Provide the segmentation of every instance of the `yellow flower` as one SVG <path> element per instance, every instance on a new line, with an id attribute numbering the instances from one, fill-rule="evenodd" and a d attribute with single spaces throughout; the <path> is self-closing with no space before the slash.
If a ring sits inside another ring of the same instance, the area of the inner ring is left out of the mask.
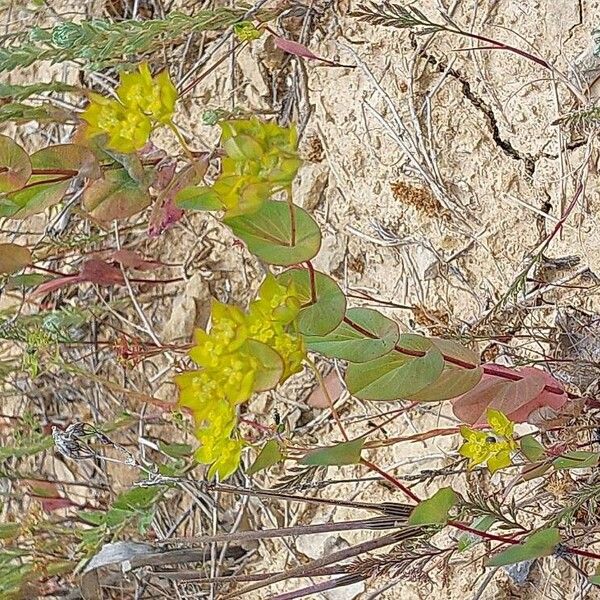
<path id="1" fill-rule="evenodd" d="M 179 374 L 175 380 L 180 389 L 179 406 L 191 409 L 196 427 L 195 435 L 201 444 L 195 456 L 200 463 L 210 465 L 209 476 L 217 474 L 222 480 L 235 471 L 239 465 L 243 443 L 232 437 L 236 425 L 237 413 L 236 405 L 249 399 L 254 391 L 261 389 L 261 372 L 264 368 L 260 354 L 250 340 L 261 342 L 279 354 L 284 366 L 281 382 L 300 369 L 306 353 L 302 337 L 289 331 L 298 315 L 301 305 L 293 285 L 287 287 L 280 284 L 269 274 L 261 286 L 258 299 L 252 302 L 247 313 L 242 312 L 239 308 L 217 302 L 213 303 L 211 314 L 211 326 L 208 332 L 197 330 L 195 334 L 195 344 L 188 354 L 202 369 Z"/>
<path id="2" fill-rule="evenodd" d="M 511 454 L 516 448 L 516 443 L 513 438 L 514 424 L 502 412 L 491 409 L 487 410 L 487 419 L 492 432 L 481 431 L 472 429 L 466 426 L 461 426 L 460 432 L 465 441 L 458 450 L 461 455 L 469 459 L 469 469 L 479 464 L 487 463 L 488 468 L 492 474 L 500 469 L 511 465 Z"/>
<path id="3" fill-rule="evenodd" d="M 105 98 L 97 94 L 91 94 L 92 101 L 81 116 L 89 125 L 86 133 L 88 137 L 94 137 L 102 134 L 107 135 L 107 146 L 120 152 L 129 153 L 141 148 L 146 144 L 152 129 L 152 124 L 149 118 L 139 112 L 128 110 L 116 100 Z"/>
<path id="4" fill-rule="evenodd" d="M 95 93 L 90 94 L 91 102 L 82 115 L 83 120 L 87 122 L 89 126 L 86 133 L 88 137 L 107 135 L 107 147 L 123 153 L 131 153 L 144 147 L 154 127 L 171 122 L 178 93 L 165 70 L 153 79 L 147 64 L 143 63 L 138 67 L 138 72 L 121 75 L 121 82 L 116 91 L 118 99 L 109 99 Z"/>
<path id="5" fill-rule="evenodd" d="M 120 100 L 126 108 L 137 109 L 150 118 L 164 124 L 170 124 L 177 99 L 177 92 L 166 70 L 153 78 L 147 63 L 141 63 L 138 68 L 138 72 L 129 73 L 121 75 L 121 82 L 116 91 Z"/>
<path id="6" fill-rule="evenodd" d="M 252 22 L 248 21 L 243 21 L 234 25 L 233 29 L 235 34 L 240 41 L 252 41 L 261 37 L 262 31 L 256 28 L 256 27 Z"/>

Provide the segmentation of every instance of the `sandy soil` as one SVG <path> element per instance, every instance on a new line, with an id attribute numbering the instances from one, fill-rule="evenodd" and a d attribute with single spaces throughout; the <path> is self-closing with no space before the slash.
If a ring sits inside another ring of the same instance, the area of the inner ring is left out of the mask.
<path id="1" fill-rule="evenodd" d="M 296 183 L 296 200 L 313 213 L 325 231 L 323 248 L 314 264 L 332 274 L 352 294 L 363 292 L 406 308 L 389 307 L 381 309 L 408 329 L 429 333 L 460 335 L 475 348 L 513 361 L 553 350 L 553 341 L 532 333 L 546 326 L 555 331 L 556 317 L 568 307 L 596 313 L 600 307 L 596 274 L 600 274 L 600 201 L 597 146 L 580 144 L 581 133 L 563 131 L 551 123 L 571 109 L 572 99 L 564 86 L 537 65 L 508 52 L 473 49 L 465 39 L 443 35 L 411 39 L 406 32 L 364 24 L 349 16 L 350 2 L 314 1 L 314 9 L 322 11 L 308 45 L 316 54 L 357 68 L 327 67 L 310 61 L 289 66 L 287 59 L 261 40 L 237 57 L 237 66 L 232 72 L 226 62 L 184 106 L 183 129 L 201 144 L 214 142 L 215 132 L 202 124 L 201 114 L 208 107 L 273 110 L 273 82 L 286 91 L 294 80 L 300 100 L 297 117 L 304 123 L 302 151 L 308 159 Z M 210 296 L 244 303 L 261 274 L 260 268 L 204 216 L 193 216 L 158 240 L 145 243 L 145 249 L 166 262 L 192 259 L 192 277 L 185 285 L 171 286 L 154 322 L 162 341 L 182 340 L 207 321 L 206 306 Z M 571 78 L 583 54 L 589 52 L 590 34 L 600 14 L 600 1 L 558 2 L 549 0 L 453 2 L 453 18 L 467 29 L 533 50 Z M 430 573 L 431 581 L 406 578 L 386 591 L 386 578 L 321 595 L 327 600 L 360 599 L 395 599 L 538 599 L 593 598 L 563 563 L 551 560 L 533 568 L 527 580 L 519 585 L 502 569 L 485 586 L 481 566 L 468 556 L 441 572 Z M 314 384 L 308 373 L 281 390 L 255 398 L 248 406 L 249 415 L 264 416 L 277 409 L 300 444 L 338 440 L 331 418 L 303 402 Z M 258 544 L 249 572 L 274 571 L 372 537 L 372 531 Z M 454 436 L 372 452 L 371 460 L 400 476 L 449 465 L 459 443 Z M 497 316 L 483 321 L 494 306 L 508 295 L 524 266 L 570 204 L 575 192 L 574 180 L 585 161 L 585 192 L 570 213 L 561 232 L 544 252 L 545 261 L 531 272 L 546 286 L 539 293 L 527 282 L 519 296 L 511 296 Z M 251 517 L 264 525 L 324 522 L 331 519 L 357 518 L 345 510 L 289 508 L 250 502 Z M 400 436 L 456 424 L 447 406 L 426 406 L 385 428 L 385 435 Z M 319 495 L 371 501 L 402 500 L 384 484 L 365 482 L 330 486 Z M 363 431 L 365 415 L 389 410 L 390 404 L 367 405 L 342 396 L 339 409 L 349 433 Z M 423 497 L 450 483 L 464 491 L 465 481 L 446 477 L 414 488 Z M 510 330 L 519 335 L 507 344 L 487 343 L 488 336 Z M 163 379 L 152 388 L 155 396 L 171 399 L 174 391 Z M 580 262 L 565 269 L 552 268 L 552 259 L 577 256 Z M 434 17 L 441 0 L 422 0 L 418 6 Z M 357 470 L 348 468 L 326 474 L 335 479 L 357 476 Z M 270 486 L 283 471 L 276 471 L 259 483 Z M 503 489 L 501 481 L 487 481 L 487 491 Z M 273 587 L 285 591 L 302 585 L 297 581 Z M 247 598 L 266 598 L 262 591 Z M 545 285 L 557 281 L 567 288 Z"/>

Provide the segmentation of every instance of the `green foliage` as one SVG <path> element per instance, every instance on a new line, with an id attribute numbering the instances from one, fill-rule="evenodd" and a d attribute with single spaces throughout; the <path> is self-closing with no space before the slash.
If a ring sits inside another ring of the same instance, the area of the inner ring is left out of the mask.
<path id="1" fill-rule="evenodd" d="M 333 279 L 321 272 L 312 272 L 307 269 L 291 269 L 284 272 L 278 277 L 278 281 L 285 285 L 293 285 L 295 290 L 302 305 L 297 321 L 298 330 L 303 336 L 326 335 L 338 326 L 344 317 L 346 306 L 346 299 L 341 289 Z"/>
<path id="2" fill-rule="evenodd" d="M 253 475 L 278 463 L 285 459 L 285 457 L 281 450 L 277 441 L 275 440 L 268 440 L 259 453 L 252 465 L 246 471 L 248 475 Z"/>
<path id="3" fill-rule="evenodd" d="M 444 370 L 444 360 L 441 353 L 431 341 L 421 336 L 410 334 L 402 334 L 398 343 L 401 347 L 423 353 L 423 356 L 415 356 L 395 351 L 372 361 L 350 364 L 346 372 L 346 383 L 351 393 L 359 398 L 366 400 L 394 400 L 407 397 L 417 393 L 438 379 Z"/>
<path id="4" fill-rule="evenodd" d="M 318 225 L 310 215 L 301 208 L 277 201 L 267 201 L 253 214 L 225 218 L 223 222 L 230 227 L 234 234 L 246 243 L 248 249 L 260 259 L 270 264 L 276 265 L 287 266 L 310 260 L 317 254 L 321 243 L 321 235 Z"/>
<path id="5" fill-rule="evenodd" d="M 87 511 L 79 513 L 80 519 L 92 526 L 75 531 L 81 541 L 80 549 L 86 556 L 90 556 L 96 552 L 102 544 L 120 535 L 128 529 L 134 528 L 141 534 L 145 533 L 151 524 L 156 508 L 156 504 L 166 490 L 166 486 L 154 485 L 150 487 L 134 487 L 120 494 L 107 511 Z"/>
<path id="6" fill-rule="evenodd" d="M 520 439 L 520 449 L 523 454 L 528 460 L 532 461 L 536 461 L 542 458 L 545 453 L 545 449 L 542 444 L 539 443 L 532 434 L 529 434 Z"/>
<path id="7" fill-rule="evenodd" d="M 313 466 L 340 466 L 360 463 L 362 450 L 365 442 L 365 438 L 357 438 L 357 439 L 337 444 L 333 446 L 325 448 L 321 448 L 308 452 L 299 462 L 301 464 Z"/>
<path id="8" fill-rule="evenodd" d="M 392 351 L 399 338 L 399 329 L 397 323 L 386 317 L 377 311 L 369 308 L 350 308 L 346 314 L 346 318 L 359 328 L 353 327 L 346 322 L 342 322 L 332 331 L 324 335 L 306 335 L 306 341 L 308 349 L 332 358 L 337 358 L 357 363 L 370 361 L 385 355 Z"/>
<path id="9" fill-rule="evenodd" d="M 421 501 L 412 512 L 408 520 L 409 525 L 445 524 L 448 520 L 448 514 L 452 507 L 458 502 L 459 498 L 455 491 L 449 487 L 445 487 L 438 490 L 431 498 Z"/>
<path id="10" fill-rule="evenodd" d="M 104 178 L 96 181 L 86 188 L 83 199 L 83 205 L 90 215 L 99 221 L 106 222 L 129 217 L 139 212 L 151 204 L 151 199 L 148 190 L 131 178 L 125 169 L 119 169 L 106 172 Z"/>
<path id="11" fill-rule="evenodd" d="M 58 81 L 51 82 L 41 82 L 25 85 L 16 85 L 5 83 L 0 83 L 0 98 L 6 99 L 10 99 L 14 101 L 20 101 L 25 100 L 34 95 L 39 95 L 47 92 L 54 93 L 67 93 L 65 92 L 79 93 L 83 92 L 82 88 Z"/>
<path id="12" fill-rule="evenodd" d="M 492 556 L 486 566 L 494 567 L 507 565 L 552 555 L 560 542 L 560 533 L 557 528 L 541 529 L 533 533 L 529 536 L 520 544 L 511 546 L 505 550 Z"/>
<path id="13" fill-rule="evenodd" d="M 583 451 L 570 451 L 555 459 L 552 463 L 556 470 L 562 470 L 584 468 L 592 468 L 598 465 L 600 458 L 600 453 Z"/>
<path id="14" fill-rule="evenodd" d="M 66 21 L 48 29 L 35 28 L 26 36 L 21 36 L 14 44 L 6 43 L 0 50 L 0 73 L 31 65 L 42 60 L 57 63 L 74 60 L 91 70 L 96 70 L 122 63 L 124 58 L 144 55 L 191 34 L 197 32 L 223 29 L 239 21 L 246 11 L 245 7 L 239 5 L 233 9 L 222 8 L 214 10 L 198 11 L 194 17 L 178 12 L 171 12 L 165 19 L 147 20 L 124 20 L 116 22 L 98 19 L 80 22 Z"/>

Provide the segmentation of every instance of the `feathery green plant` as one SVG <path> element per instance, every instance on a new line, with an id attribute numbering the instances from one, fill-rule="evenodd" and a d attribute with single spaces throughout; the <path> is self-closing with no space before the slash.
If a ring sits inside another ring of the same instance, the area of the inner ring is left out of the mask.
<path id="1" fill-rule="evenodd" d="M 142 21 L 130 20 L 115 22 L 98 19 L 77 23 L 65 22 L 48 29 L 34 28 L 27 37 L 17 36 L 18 43 L 6 43 L 0 50 L 0 72 L 6 72 L 18 68 L 27 67 L 38 61 L 44 60 L 56 63 L 73 60 L 93 70 L 113 66 L 125 57 L 139 57 L 147 54 L 166 44 L 174 43 L 180 38 L 196 32 L 211 30 L 220 30 L 232 25 L 244 17 L 249 7 L 239 4 L 234 8 L 223 8 L 200 11 L 195 17 L 178 12 L 171 13 L 164 19 Z"/>

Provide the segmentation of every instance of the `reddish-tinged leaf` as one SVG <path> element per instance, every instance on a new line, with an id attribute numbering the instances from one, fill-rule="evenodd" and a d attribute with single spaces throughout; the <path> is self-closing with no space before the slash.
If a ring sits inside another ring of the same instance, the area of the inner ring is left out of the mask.
<path id="1" fill-rule="evenodd" d="M 122 285 L 124 282 L 122 273 L 119 268 L 97 259 L 88 259 L 83 265 L 79 277 L 81 281 L 93 283 L 99 285 Z"/>
<path id="2" fill-rule="evenodd" d="M 332 402 L 334 402 L 338 399 L 345 389 L 335 369 L 323 378 L 323 383 Z M 324 390 L 322 385 L 319 384 L 313 391 L 307 399 L 307 403 L 310 407 L 324 409 L 330 407 L 330 403 Z"/>
<path id="3" fill-rule="evenodd" d="M 147 189 L 130 177 L 126 170 L 120 169 L 106 172 L 103 179 L 96 180 L 85 190 L 82 203 L 84 208 L 96 219 L 103 222 L 107 222 L 132 216 L 144 209 L 150 204 L 150 197 Z"/>
<path id="4" fill-rule="evenodd" d="M 452 401 L 454 413 L 457 417 L 466 423 L 486 423 L 486 412 L 488 408 L 502 411 L 510 420 L 520 423 L 525 422 L 531 413 L 544 406 L 559 408 L 567 401 L 567 396 L 564 392 L 560 394 L 555 394 L 543 389 L 547 385 L 552 386 L 562 390 L 561 384 L 545 371 L 529 367 L 519 370 L 497 365 L 485 365 L 493 368 L 496 373 L 522 378 L 518 380 L 509 379 L 485 373 L 478 384 L 470 391 Z"/>
<path id="5" fill-rule="evenodd" d="M 25 247 L 11 243 L 0 243 L 0 274 L 10 274 L 15 272 L 30 264 L 32 259 L 31 252 Z"/>
<path id="6" fill-rule="evenodd" d="M 118 267 L 106 263 L 99 259 L 91 258 L 86 261 L 82 266 L 81 271 L 78 273 L 57 278 L 40 285 L 33 294 L 35 296 L 44 295 L 71 284 L 88 282 L 100 285 L 110 286 L 113 285 L 124 285 L 124 280 L 121 271 Z"/>
<path id="7" fill-rule="evenodd" d="M 41 149 L 33 154 L 31 158 L 34 168 L 39 169 L 67 169 L 75 172 L 82 177 L 93 180 L 100 178 L 102 174 L 100 166 L 96 157 L 90 149 L 82 145 L 74 144 L 60 144 Z M 51 173 L 44 177 L 52 178 Z"/>
<path id="8" fill-rule="evenodd" d="M 275 39 L 275 45 L 285 52 L 301 58 L 323 60 L 302 44 L 282 37 L 276 36 Z"/>
<path id="9" fill-rule="evenodd" d="M 166 196 L 163 200 L 157 199 L 150 218 L 148 228 L 148 233 L 149 237 L 157 237 L 176 223 L 183 217 L 184 211 L 175 205 L 174 200 L 172 196 Z"/>
<path id="10" fill-rule="evenodd" d="M 103 258 L 120 263 L 123 267 L 127 267 L 141 271 L 148 271 L 156 269 L 162 266 L 162 262 L 151 259 L 144 258 L 143 256 L 134 251 L 126 249 L 122 249 L 108 253 L 109 254 Z"/>
<path id="11" fill-rule="evenodd" d="M 301 58 L 315 60 L 322 62 L 331 66 L 339 67 L 354 68 L 354 65 L 346 65 L 337 63 L 328 59 L 323 58 L 313 53 L 312 51 L 302 44 L 279 36 L 274 36 L 275 44 L 278 48 L 285 52 Z"/>
<path id="12" fill-rule="evenodd" d="M 177 164 L 176 160 L 169 158 L 161 161 L 157 166 L 154 175 L 154 180 L 151 187 L 158 191 L 162 191 L 166 189 L 173 179 L 176 172 Z"/>
<path id="13" fill-rule="evenodd" d="M 543 414 L 547 414 L 551 411 L 555 414 L 563 407 L 568 400 L 568 396 L 561 383 L 550 374 L 544 371 L 541 371 L 544 377 L 545 385 L 551 387 L 563 390 L 561 394 L 550 392 L 544 389 L 536 398 L 522 407 L 511 416 L 511 420 L 518 422 L 528 421 L 533 424 L 538 415 Z M 539 371 L 539 370 L 531 368 L 525 368 L 523 372 Z"/>
<path id="14" fill-rule="evenodd" d="M 48 513 L 65 508 L 67 508 L 78 505 L 67 498 L 57 497 L 59 498 L 47 498 L 32 496 L 32 499 L 39 501 L 41 505 L 43 510 Z"/>
<path id="15" fill-rule="evenodd" d="M 185 188 L 196 184 L 202 181 L 208 167 L 208 157 L 203 157 L 192 165 L 188 165 L 175 174 L 171 175 L 171 179 L 161 188 L 155 183 L 156 188 L 162 190 L 154 203 L 149 220 L 148 233 L 149 237 L 156 237 L 182 218 L 184 211 L 175 204 L 175 198 L 179 192 Z"/>
<path id="16" fill-rule="evenodd" d="M 32 295 L 35 296 L 40 296 L 45 295 L 68 285 L 81 282 L 78 272 L 76 274 L 60 277 L 53 279 L 42 284 L 36 288 Z"/>

